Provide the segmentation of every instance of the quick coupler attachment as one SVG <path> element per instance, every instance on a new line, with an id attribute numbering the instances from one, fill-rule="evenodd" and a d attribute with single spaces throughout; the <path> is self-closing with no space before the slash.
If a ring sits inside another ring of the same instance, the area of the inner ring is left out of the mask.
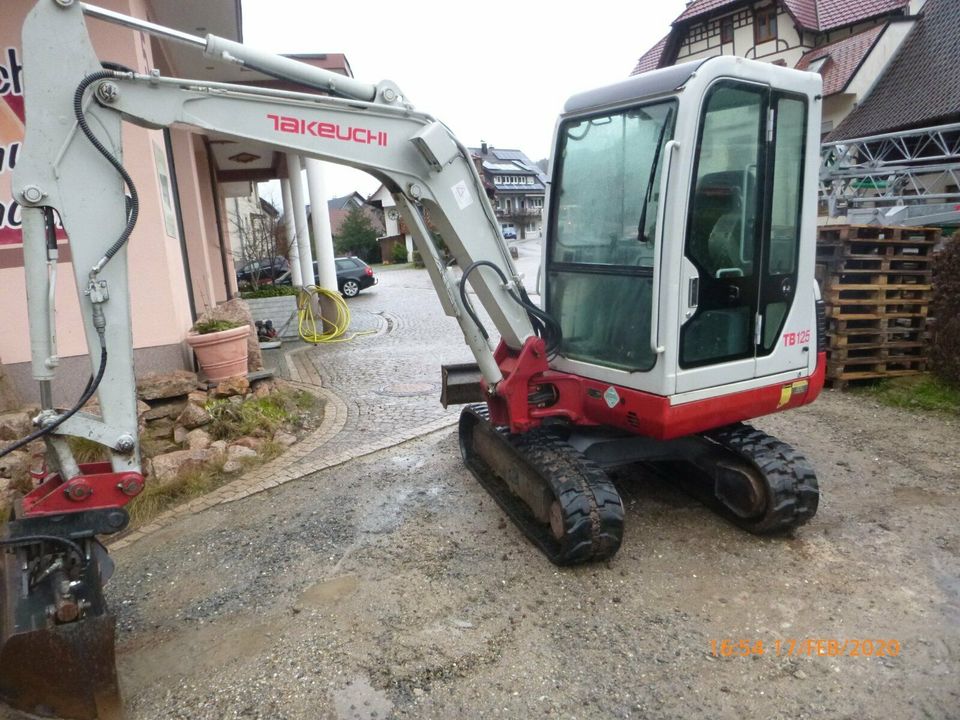
<path id="1" fill-rule="evenodd" d="M 15 517 L 3 527 L 0 588 L 0 700 L 13 709 L 45 717 L 68 718 L 72 720 L 120 720 L 123 710 L 115 663 L 115 618 L 108 610 L 102 587 L 112 572 L 112 562 L 94 534 L 122 530 L 129 520 L 123 508 L 36 517 Z"/>

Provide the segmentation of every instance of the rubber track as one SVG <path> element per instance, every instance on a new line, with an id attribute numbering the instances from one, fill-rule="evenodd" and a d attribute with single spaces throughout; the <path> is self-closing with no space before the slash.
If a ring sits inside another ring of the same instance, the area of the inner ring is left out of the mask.
<path id="1" fill-rule="evenodd" d="M 486 424 L 490 429 L 487 407 L 482 405 L 469 405 L 462 410 L 460 420 L 461 448 L 466 464 L 481 484 L 525 535 L 555 564 L 563 566 L 603 560 L 612 557 L 620 547 L 623 534 L 624 514 L 621 498 L 607 475 L 601 468 L 549 431 L 538 429 L 519 435 L 513 435 L 500 428 L 493 430 L 503 443 L 504 450 L 512 455 L 516 462 L 525 464 L 543 479 L 561 506 L 565 532 L 563 538 L 556 540 L 548 525 L 537 520 L 525 503 L 500 480 L 485 461 L 472 451 L 471 434 L 475 426 Z"/>
<path id="2" fill-rule="evenodd" d="M 817 512 L 819 500 L 819 489 L 815 472 L 804 456 L 791 446 L 749 425 L 735 424 L 709 432 L 705 436 L 754 466 L 763 476 L 768 492 L 768 502 L 764 514 L 758 518 L 746 519 L 727 513 L 735 523 L 752 533 L 761 535 L 785 533 L 808 522 Z"/>

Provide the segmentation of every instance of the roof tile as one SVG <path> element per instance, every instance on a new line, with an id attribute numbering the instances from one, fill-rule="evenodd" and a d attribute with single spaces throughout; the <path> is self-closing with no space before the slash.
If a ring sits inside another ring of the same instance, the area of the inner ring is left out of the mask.
<path id="1" fill-rule="evenodd" d="M 817 0 L 783 0 L 784 5 L 790 13 L 802 27 L 810 29 L 818 29 Z"/>
<path id="2" fill-rule="evenodd" d="M 693 0 L 687 7 L 681 15 L 674 20 L 674 25 L 709 13 L 715 10 L 731 5 L 742 3 L 744 0 Z"/>
<path id="3" fill-rule="evenodd" d="M 931 126 L 960 121 L 960 44 L 957 33 L 960 22 L 960 3 L 956 0 L 927 0 L 920 17 L 871 91 L 831 134 L 827 140 L 848 139 L 907 129 Z"/>
<path id="4" fill-rule="evenodd" d="M 670 36 L 668 35 L 663 38 L 639 58 L 636 65 L 630 75 L 636 75 L 656 69 L 660 66 L 660 61 Z"/>
<path id="5" fill-rule="evenodd" d="M 796 65 L 796 69 L 807 70 L 810 64 L 822 58 L 829 58 L 822 67 L 820 73 L 823 78 L 823 95 L 827 96 L 842 92 L 847 86 L 863 60 L 869 53 L 878 38 L 887 25 L 880 25 L 857 34 L 820 47 L 805 53 Z"/>
<path id="6" fill-rule="evenodd" d="M 909 4 L 909 0 L 780 0 L 780 2 L 801 25 L 809 29 L 824 31 L 850 25 L 866 19 L 886 14 L 903 8 Z M 743 0 L 693 0 L 672 24 L 677 25 L 731 6 L 744 4 Z"/>
<path id="7" fill-rule="evenodd" d="M 841 27 L 870 18 L 890 13 L 903 8 L 909 4 L 909 0 L 817 0 L 818 12 L 819 30 L 824 31 Z"/>

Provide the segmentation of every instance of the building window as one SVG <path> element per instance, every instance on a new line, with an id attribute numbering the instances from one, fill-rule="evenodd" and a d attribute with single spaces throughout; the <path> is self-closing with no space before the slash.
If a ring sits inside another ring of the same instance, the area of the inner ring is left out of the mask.
<path id="1" fill-rule="evenodd" d="M 732 43 L 734 38 L 734 21 L 732 16 L 724 18 L 720 20 L 720 35 L 721 43 Z"/>
<path id="2" fill-rule="evenodd" d="M 770 7 L 759 10 L 755 13 L 754 24 L 755 44 L 760 44 L 777 38 L 777 8 L 775 5 Z"/>

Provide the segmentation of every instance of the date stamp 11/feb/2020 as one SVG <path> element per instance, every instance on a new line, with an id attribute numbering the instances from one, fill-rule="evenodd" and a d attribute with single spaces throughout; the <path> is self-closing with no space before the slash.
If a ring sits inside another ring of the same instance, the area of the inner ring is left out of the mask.
<path id="1" fill-rule="evenodd" d="M 730 638 L 710 639 L 710 654 L 716 657 L 741 657 L 770 655 L 778 657 L 802 656 L 807 657 L 898 657 L 901 651 L 901 643 L 895 639 L 848 639 L 826 638 L 778 638 L 771 641 Z"/>

